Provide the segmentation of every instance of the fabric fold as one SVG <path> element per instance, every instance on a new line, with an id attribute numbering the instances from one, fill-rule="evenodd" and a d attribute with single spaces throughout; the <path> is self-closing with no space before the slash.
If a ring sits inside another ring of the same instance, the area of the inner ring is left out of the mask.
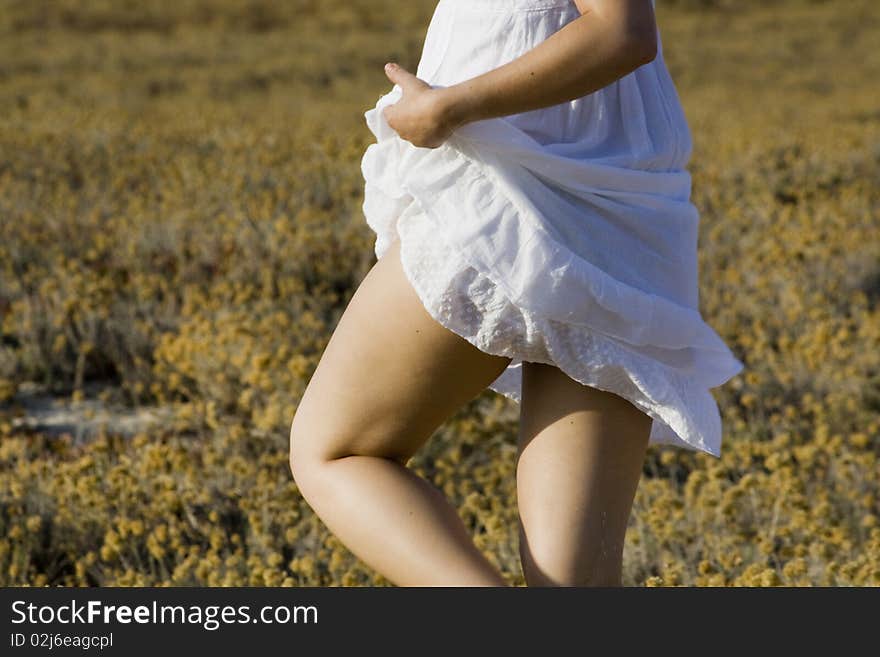
<path id="1" fill-rule="evenodd" d="M 398 214 L 409 202 L 418 201 L 450 242 L 456 246 L 468 264 L 497 282 L 510 302 L 547 319 L 585 326 L 633 346 L 648 347 L 654 357 L 684 368 L 702 384 L 712 388 L 728 380 L 743 367 L 720 337 L 704 320 L 698 310 L 620 282 L 556 241 L 541 222 L 542 213 L 521 190 L 534 188 L 534 184 L 516 177 L 529 175 L 509 159 L 501 163 L 485 136 L 477 148 L 457 133 L 437 149 L 418 148 L 399 138 L 386 122 L 380 110 L 395 100 L 391 93 L 366 113 L 367 123 L 379 140 L 368 146 L 361 163 L 365 182 L 365 213 L 375 215 L 386 204 L 397 202 L 390 215 Z M 506 185 L 497 181 L 507 176 Z M 589 177 L 588 168 L 581 175 Z"/>

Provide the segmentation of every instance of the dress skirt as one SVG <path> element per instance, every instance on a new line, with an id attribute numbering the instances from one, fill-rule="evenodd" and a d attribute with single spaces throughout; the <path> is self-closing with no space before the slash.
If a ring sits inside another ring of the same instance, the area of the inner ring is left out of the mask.
<path id="1" fill-rule="evenodd" d="M 520 403 L 522 361 L 552 364 L 580 383 L 620 395 L 653 418 L 650 443 L 675 445 L 720 456 L 723 423 L 711 390 L 740 372 L 744 366 L 699 312 L 697 250 L 699 212 L 690 200 L 691 178 L 686 168 L 691 154 L 691 132 L 664 60 L 659 36 L 657 58 L 606 86 L 572 101 L 513 115 L 471 122 L 459 127 L 439 148 L 421 148 L 399 137 L 383 117 L 382 110 L 402 97 L 397 84 L 364 114 L 376 141 L 368 146 L 360 163 L 365 182 L 363 212 L 376 237 L 375 252 L 379 258 L 399 236 L 403 269 L 430 316 L 486 353 L 512 358 L 509 367 L 488 387 Z M 581 14 L 572 0 L 439 0 L 429 25 L 416 75 L 434 87 L 450 86 L 498 67 L 528 51 Z"/>

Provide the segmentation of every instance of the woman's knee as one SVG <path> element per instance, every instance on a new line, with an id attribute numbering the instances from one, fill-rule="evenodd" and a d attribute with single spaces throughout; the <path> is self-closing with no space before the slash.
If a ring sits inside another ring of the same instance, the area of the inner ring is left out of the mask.
<path id="1" fill-rule="evenodd" d="M 322 422 L 309 422 L 304 410 L 294 417 L 289 434 L 289 465 L 294 479 L 301 491 L 306 486 L 313 489 L 328 479 L 329 468 L 335 461 L 355 456 L 383 458 L 405 465 L 411 456 L 410 452 L 401 448 L 401 440 L 396 437 L 398 430 L 384 424 L 377 426 L 369 425 L 354 427 L 347 423 L 332 422 L 328 419 Z"/>
<path id="2" fill-rule="evenodd" d="M 523 573 L 528 586 L 555 586 L 576 587 L 599 586 L 620 586 L 622 559 L 622 546 L 616 543 L 612 545 L 607 541 L 608 537 L 597 537 L 596 542 L 581 543 L 576 551 L 570 545 L 560 544 L 552 540 L 529 539 L 521 532 L 519 549 Z"/>
<path id="3" fill-rule="evenodd" d="M 325 473 L 329 464 L 336 459 L 343 457 L 346 453 L 339 450 L 331 451 L 331 446 L 343 443 L 340 439 L 339 432 L 332 429 L 328 423 L 310 421 L 307 405 L 301 404 L 291 423 L 289 434 L 289 466 L 294 480 L 301 492 L 305 489 L 314 489 L 326 477 Z"/>
<path id="4" fill-rule="evenodd" d="M 552 587 L 595 587 L 620 586 L 620 569 L 614 565 L 596 560 L 586 560 L 576 563 L 557 561 L 552 558 L 546 558 L 542 555 L 530 553 L 522 556 L 522 567 L 527 586 Z"/>
<path id="5" fill-rule="evenodd" d="M 308 434 L 301 431 L 298 423 L 293 419 L 289 434 L 289 466 L 294 480 L 301 492 L 306 487 L 310 476 L 314 475 L 321 466 L 324 460 L 315 451 L 309 440 Z"/>

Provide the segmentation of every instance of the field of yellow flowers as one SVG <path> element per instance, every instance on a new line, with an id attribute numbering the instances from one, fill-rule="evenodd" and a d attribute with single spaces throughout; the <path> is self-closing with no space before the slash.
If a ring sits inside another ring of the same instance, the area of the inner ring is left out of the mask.
<path id="1" fill-rule="evenodd" d="M 373 237 L 363 219 L 360 159 L 371 138 L 362 115 L 390 87 L 381 65 L 391 58 L 414 71 L 433 4 L 432 0 L 289 0 L 158 0 L 125 4 L 109 0 L 10 1 L 0 13 L 0 585 L 387 585 L 332 537 L 300 497 L 287 465 L 287 432 L 302 391 L 346 302 L 373 262 Z M 671 448 L 651 448 L 625 546 L 625 585 L 880 585 L 880 114 L 875 87 L 880 75 L 880 19 L 873 1 L 659 0 L 657 8 L 665 55 L 693 130 L 693 199 L 700 211 L 701 310 L 746 365 L 744 373 L 713 391 L 723 412 L 725 443 L 722 459 Z M 438 431 L 410 465 L 449 495 L 482 548 L 513 584 L 524 584 L 518 562 L 514 468 L 518 406 L 487 390 Z M 169 407 L 174 419 L 130 437 L 107 430 L 87 439 L 39 432 L 17 422 L 24 382 L 37 382 L 62 397 L 84 399 L 91 383 L 102 382 L 104 402 Z"/>

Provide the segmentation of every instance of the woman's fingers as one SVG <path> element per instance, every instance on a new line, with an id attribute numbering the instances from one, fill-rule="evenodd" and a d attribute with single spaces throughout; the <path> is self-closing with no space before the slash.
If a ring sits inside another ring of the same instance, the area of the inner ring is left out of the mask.
<path id="1" fill-rule="evenodd" d="M 414 82 L 421 82 L 417 76 L 395 63 L 389 63 L 385 65 L 385 71 L 386 75 L 392 82 L 401 86 L 404 91 Z"/>

